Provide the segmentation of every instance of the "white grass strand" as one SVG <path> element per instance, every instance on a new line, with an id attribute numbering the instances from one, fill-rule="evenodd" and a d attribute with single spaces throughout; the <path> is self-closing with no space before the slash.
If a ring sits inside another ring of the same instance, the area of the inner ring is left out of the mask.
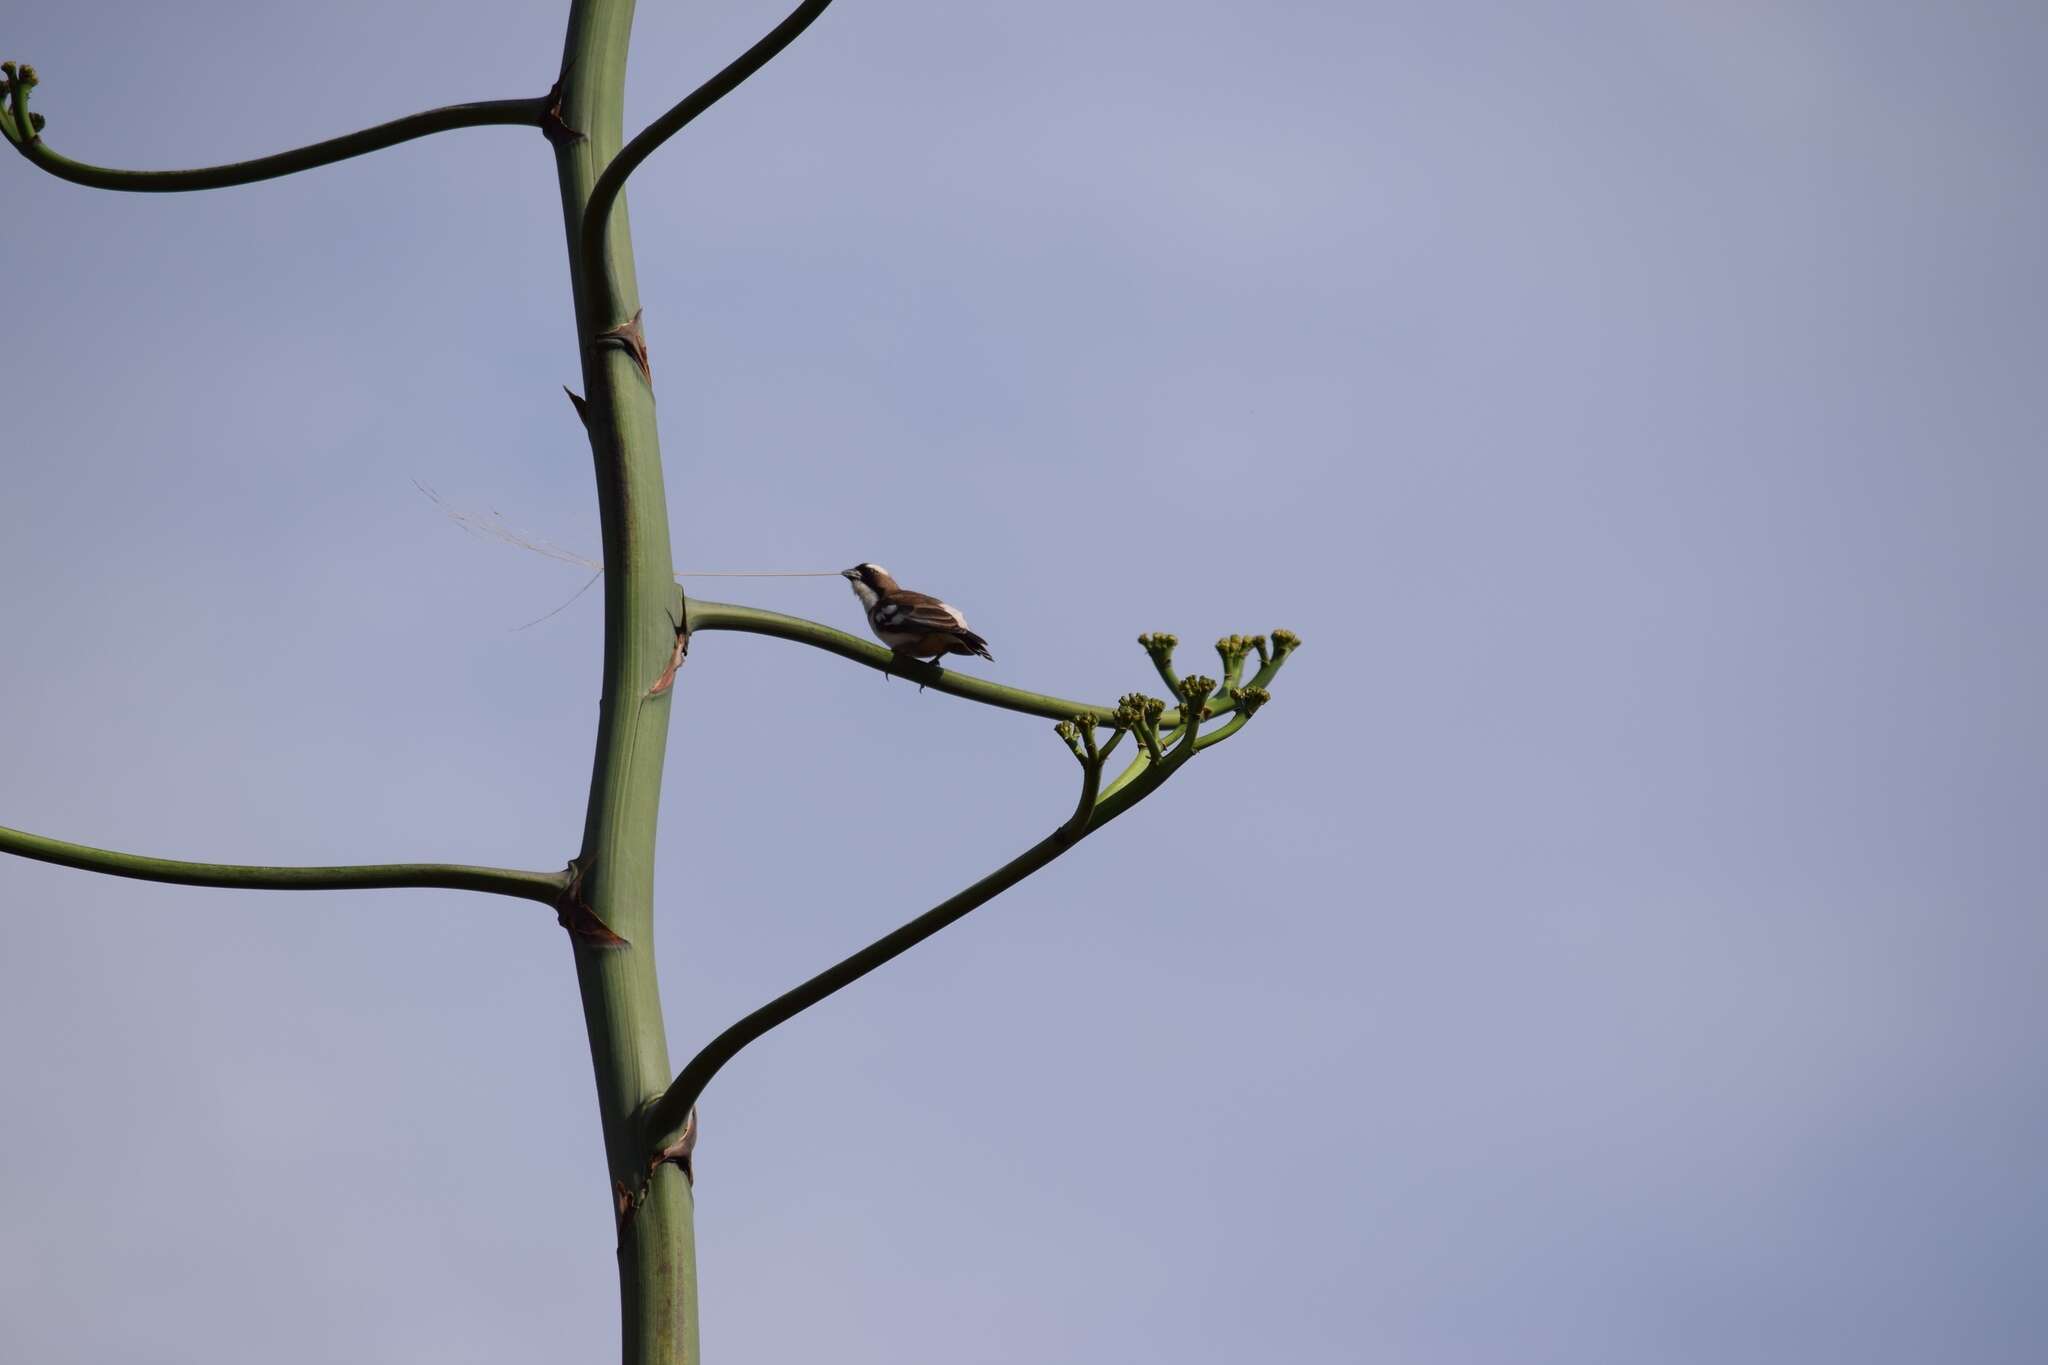
<path id="1" fill-rule="evenodd" d="M 589 570 L 600 576 L 604 570 L 601 562 L 576 553 L 535 534 L 510 527 L 494 509 L 485 514 L 466 511 L 452 506 L 429 486 L 415 478 L 414 486 L 455 523 L 471 534 L 514 546 L 560 562 Z M 841 571 L 684 571 L 676 573 L 675 578 L 704 577 L 762 578 L 769 577 L 838 577 Z M 555 611 L 560 611 L 581 596 L 591 584 L 587 582 L 578 593 Z M 516 629 L 526 629 L 555 614 L 551 613 Z"/>

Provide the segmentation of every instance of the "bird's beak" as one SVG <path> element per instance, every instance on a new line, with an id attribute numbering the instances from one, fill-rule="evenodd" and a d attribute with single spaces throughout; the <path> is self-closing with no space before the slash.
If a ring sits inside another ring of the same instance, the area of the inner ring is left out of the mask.
<path id="1" fill-rule="evenodd" d="M 840 572 L 840 576 L 851 580 L 858 577 L 858 572 L 857 568 L 850 568 Z"/>

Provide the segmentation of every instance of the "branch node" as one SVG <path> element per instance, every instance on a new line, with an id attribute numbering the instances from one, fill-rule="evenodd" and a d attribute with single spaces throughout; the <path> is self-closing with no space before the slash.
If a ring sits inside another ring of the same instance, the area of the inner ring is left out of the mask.
<path id="1" fill-rule="evenodd" d="M 1158 762 L 1162 757 L 1158 723 L 1165 711 L 1165 703 L 1161 700 L 1133 691 L 1120 699 L 1115 722 L 1118 729 L 1128 729 L 1137 736 L 1153 762 Z"/>
<path id="2" fill-rule="evenodd" d="M 599 333 L 592 345 L 601 346 L 609 343 L 619 345 L 631 355 L 646 381 L 651 385 L 651 371 L 642 320 L 642 310 L 637 309 L 630 320 Z"/>
<path id="3" fill-rule="evenodd" d="M 569 880 L 555 903 L 559 923 L 573 938 L 595 947 L 605 948 L 630 946 L 629 942 L 606 925 L 583 898 L 581 888 L 590 866 L 573 860 L 568 864 Z"/>
<path id="4" fill-rule="evenodd" d="M 666 666 L 644 695 L 648 700 L 660 696 L 672 688 L 678 672 L 686 660 L 689 634 L 687 623 L 687 612 L 681 621 L 672 612 L 668 615 L 674 631 L 674 641 L 671 656 Z"/>
<path id="5" fill-rule="evenodd" d="M 558 146 L 584 140 L 585 134 L 569 126 L 562 114 L 563 89 L 568 70 L 566 66 L 547 93 L 539 126 L 544 137 L 551 143 Z"/>
<path id="6" fill-rule="evenodd" d="M 697 1106 L 693 1104 L 680 1135 L 672 1142 L 658 1151 L 650 1163 L 648 1180 L 651 1182 L 653 1172 L 662 1164 L 672 1162 L 678 1165 L 687 1181 L 694 1187 L 693 1153 L 698 1138 L 699 1126 Z"/>
<path id="7" fill-rule="evenodd" d="M 1058 727 L 1082 764 L 1083 782 L 1074 812 L 1058 833 L 1063 845 L 1070 846 L 1086 835 L 1092 825 L 1101 794 L 1101 777 L 1108 749 L 1113 747 L 1124 731 L 1121 725 L 1115 729 L 1106 748 L 1096 740 L 1094 723 L 1088 716 L 1078 716 L 1072 721 L 1063 723 Z"/>

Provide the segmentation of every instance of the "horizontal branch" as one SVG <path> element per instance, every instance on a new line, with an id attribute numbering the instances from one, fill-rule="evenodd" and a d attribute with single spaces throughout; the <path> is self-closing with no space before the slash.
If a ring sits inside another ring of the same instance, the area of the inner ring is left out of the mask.
<path id="1" fill-rule="evenodd" d="M 307 146 L 251 160 L 203 168 L 156 171 L 138 171 L 100 167 L 68 158 L 51 150 L 41 138 L 41 120 L 27 109 L 27 91 L 36 84 L 33 68 L 23 67 L 6 75 L 7 110 L 0 112 L 0 132 L 28 161 L 55 177 L 93 188 L 131 192 L 185 192 L 231 187 L 277 178 L 362 155 L 436 133 L 479 126 L 540 126 L 549 105 L 548 97 L 466 103 L 429 110 Z"/>
<path id="2" fill-rule="evenodd" d="M 637 134 L 608 163 L 595 182 L 585 206 L 580 231 L 580 252 L 586 277 L 595 282 L 609 279 L 606 223 L 626 180 L 657 148 L 773 59 L 823 13 L 832 0 L 806 0 L 754 45 Z"/>
<path id="3" fill-rule="evenodd" d="M 689 631 L 735 631 L 765 635 L 809 645 L 871 668 L 916 682 L 921 686 L 988 705 L 1059 721 L 1085 717 L 1104 729 L 1116 725 L 1117 708 L 1036 693 L 944 669 L 933 663 L 909 662 L 885 648 L 820 623 L 751 607 L 692 599 L 686 605 L 686 623 Z M 1210 704 L 1208 715 L 1221 715 L 1235 708 L 1232 701 L 1220 698 Z M 1180 724 L 1178 710 L 1167 712 L 1159 721 L 1163 729 Z"/>
<path id="4" fill-rule="evenodd" d="M 277 867 L 178 861 L 96 848 L 0 827 L 0 852 L 87 871 L 156 882 L 222 888 L 285 890 L 333 890 L 403 888 L 446 888 L 491 893 L 553 904 L 568 883 L 568 872 L 542 872 L 448 864 L 401 864 L 324 867 Z"/>

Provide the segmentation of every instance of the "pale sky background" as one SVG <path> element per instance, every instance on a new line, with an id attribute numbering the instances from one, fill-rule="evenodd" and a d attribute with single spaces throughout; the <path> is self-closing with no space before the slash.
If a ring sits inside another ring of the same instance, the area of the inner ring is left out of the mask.
<path id="1" fill-rule="evenodd" d="M 638 173 L 630 195 L 682 565 L 832 568 L 871 557 L 966 608 L 1008 682 L 1108 700 L 1153 678 L 1132 636 L 1296 628 L 1307 640 L 1257 723 L 1099 840 L 747 1053 L 706 1095 L 698 1199 L 706 1359 L 718 1362 L 2038 1362 L 2048 1350 L 2048 856 L 2044 856 L 2044 375 L 2048 8 L 2029 3 L 843 3 L 782 59 Z M 460 533 L 410 483 L 596 552 L 588 451 L 559 386 L 577 376 L 555 178 L 538 134 L 491 128 L 440 137 L 282 182 L 189 197 L 96 194 L 0 160 L 7 350 L 0 462 L 0 824 L 174 857 L 310 863 L 434 859 L 558 867 L 576 846 L 596 710 L 598 595 L 529 630 L 582 576 Z M 568 947 L 545 908 L 453 893 L 261 894 L 162 888 L 0 858 L 0 1357 L 33 1365 L 79 1362 L 565 1362 L 616 1353 L 614 1241 Z M 913 689 L 798 646 L 704 637 L 679 686 L 661 843 L 659 964 L 678 1058 L 733 1018 L 1008 858 L 1070 809 L 1075 767 L 1046 724 Z M 11 5 L 0 47 L 39 66 L 52 146 L 90 161 L 156 168 L 252 156 L 437 104 L 544 90 L 560 53 L 563 3 L 279 5 Z M 641 7 L 628 108 L 638 127 L 783 13 L 722 1 Z M 843 583 L 729 584 L 724 595 L 859 628 Z"/>

